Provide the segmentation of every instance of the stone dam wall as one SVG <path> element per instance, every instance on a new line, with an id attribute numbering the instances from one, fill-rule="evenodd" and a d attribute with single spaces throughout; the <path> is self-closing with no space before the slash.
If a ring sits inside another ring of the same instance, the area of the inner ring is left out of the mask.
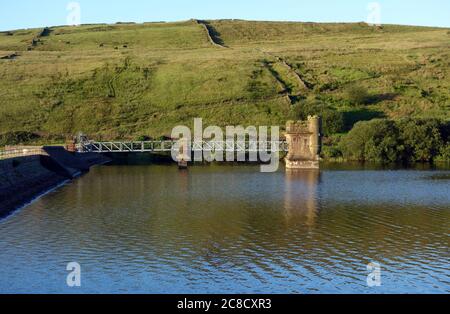
<path id="1" fill-rule="evenodd" d="M 73 154 L 66 151 L 61 147 L 49 148 L 44 148 L 47 154 L 12 158 L 4 160 L 0 160 L 0 217 L 4 217 L 46 192 L 68 180 L 73 179 L 85 172 L 92 166 L 109 162 L 109 159 L 99 154 Z"/>

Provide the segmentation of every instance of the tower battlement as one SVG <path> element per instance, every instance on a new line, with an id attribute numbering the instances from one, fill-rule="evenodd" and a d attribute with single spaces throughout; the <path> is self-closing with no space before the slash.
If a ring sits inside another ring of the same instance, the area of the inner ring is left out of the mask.
<path id="1" fill-rule="evenodd" d="M 298 121 L 288 121 L 286 127 L 286 132 L 291 134 L 302 133 L 314 133 L 318 131 L 320 132 L 320 118 L 317 116 L 308 116 L 308 119 L 305 121 L 300 120 Z"/>

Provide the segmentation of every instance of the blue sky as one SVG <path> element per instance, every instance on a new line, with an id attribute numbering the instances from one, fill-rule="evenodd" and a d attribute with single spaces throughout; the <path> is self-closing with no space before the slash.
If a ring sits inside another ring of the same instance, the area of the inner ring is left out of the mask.
<path id="1" fill-rule="evenodd" d="M 385 24 L 402 24 L 432 26 L 450 27 L 450 0 L 311 0 L 163 0 L 74 0 L 80 4 L 81 12 L 81 23 L 89 23 L 127 21 L 141 22 L 148 21 L 177 21 L 192 18 L 207 19 L 234 18 L 256 20 L 280 20 L 326 22 L 351 22 L 366 21 L 369 14 L 367 7 L 372 2 L 378 2 L 381 6 L 381 22 Z M 0 30 L 60 25 L 67 24 L 67 4 L 73 0 L 2 0 L 0 6 Z"/>

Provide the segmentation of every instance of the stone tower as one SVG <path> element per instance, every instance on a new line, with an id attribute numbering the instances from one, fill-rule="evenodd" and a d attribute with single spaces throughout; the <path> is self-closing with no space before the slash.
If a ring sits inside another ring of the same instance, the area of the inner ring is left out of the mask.
<path id="1" fill-rule="evenodd" d="M 316 116 L 309 116 L 307 121 L 291 121 L 287 122 L 286 131 L 286 139 L 289 146 L 289 151 L 285 161 L 286 161 L 286 169 L 319 169 L 319 157 L 321 146 L 321 119 Z"/>

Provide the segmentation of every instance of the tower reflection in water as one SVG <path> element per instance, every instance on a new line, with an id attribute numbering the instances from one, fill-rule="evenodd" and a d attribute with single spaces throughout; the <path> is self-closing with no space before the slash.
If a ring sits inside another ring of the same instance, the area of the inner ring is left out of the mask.
<path id="1" fill-rule="evenodd" d="M 297 223 L 301 222 L 310 227 L 314 226 L 319 210 L 319 198 L 318 194 L 320 179 L 320 170 L 305 170 L 287 169 L 285 175 L 285 186 L 284 209 L 284 213 L 287 223 Z"/>

